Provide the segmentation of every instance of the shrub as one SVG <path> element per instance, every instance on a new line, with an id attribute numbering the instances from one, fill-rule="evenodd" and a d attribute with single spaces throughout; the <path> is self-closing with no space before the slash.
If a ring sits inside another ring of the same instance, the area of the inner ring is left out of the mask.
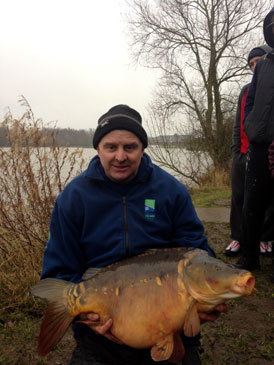
<path id="1" fill-rule="evenodd" d="M 52 132 L 45 133 L 46 129 L 42 120 L 34 117 L 32 110 L 26 99 L 22 96 L 21 103 L 25 108 L 25 112 L 20 119 L 14 119 L 10 111 L 6 116 L 4 122 L 0 124 L 4 128 L 9 147 L 0 147 L 0 183 L 1 187 L 0 204 L 0 304 L 1 310 L 10 309 L 22 305 L 29 299 L 29 289 L 39 278 L 41 267 L 44 247 L 48 237 L 50 217 L 54 202 L 56 197 L 71 178 L 82 171 L 84 160 L 82 156 L 82 150 L 56 146 L 55 139 L 57 135 Z"/>

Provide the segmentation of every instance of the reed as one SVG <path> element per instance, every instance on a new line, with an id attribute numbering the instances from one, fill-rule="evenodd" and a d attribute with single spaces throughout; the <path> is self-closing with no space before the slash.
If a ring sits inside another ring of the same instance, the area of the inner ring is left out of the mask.
<path id="1" fill-rule="evenodd" d="M 48 237 L 51 212 L 56 198 L 68 181 L 82 171 L 84 161 L 81 149 L 70 149 L 66 147 L 60 147 L 56 145 L 56 133 L 48 132 L 45 123 L 40 119 L 36 119 L 29 104 L 23 96 L 20 104 L 26 109 L 20 119 L 13 118 L 11 112 L 7 113 L 5 120 L 1 124 L 5 129 L 8 146 L 0 148 L 0 184 L 1 188 L 0 201 L 0 301 L 1 311 L 14 308 L 24 304 L 28 300 L 30 287 L 38 280 L 40 274 L 44 247 Z"/>

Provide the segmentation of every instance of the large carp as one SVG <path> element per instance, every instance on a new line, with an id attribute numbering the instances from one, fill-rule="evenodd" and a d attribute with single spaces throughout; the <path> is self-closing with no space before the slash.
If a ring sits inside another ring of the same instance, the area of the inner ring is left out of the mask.
<path id="1" fill-rule="evenodd" d="M 182 331 L 188 336 L 193 336 L 199 333 L 200 327 L 199 312 L 210 312 L 216 305 L 224 302 L 229 299 L 251 294 L 255 284 L 255 278 L 250 272 L 238 269 L 208 255 L 206 251 L 198 249 L 182 248 L 172 248 L 152 251 L 120 261 L 105 268 L 89 279 L 78 284 L 51 278 L 41 280 L 32 290 L 32 294 L 48 300 L 49 304 L 41 326 L 38 349 L 41 356 L 45 356 L 61 339 L 74 318 L 82 313 L 92 312 L 99 313 L 101 325 L 110 318 L 114 320 L 110 332 L 126 345 L 135 348 L 151 348 L 151 356 L 154 361 L 168 360 L 173 363 L 181 360 L 184 354 L 184 348 L 179 336 Z"/>

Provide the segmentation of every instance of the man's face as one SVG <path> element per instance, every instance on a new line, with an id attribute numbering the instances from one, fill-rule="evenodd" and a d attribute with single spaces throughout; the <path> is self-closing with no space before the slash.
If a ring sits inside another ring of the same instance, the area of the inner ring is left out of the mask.
<path id="1" fill-rule="evenodd" d="M 258 56 L 251 58 L 249 61 L 249 66 L 252 72 L 254 72 L 255 68 L 257 63 L 261 57 L 259 56 Z"/>
<path id="2" fill-rule="evenodd" d="M 127 182 L 136 176 L 139 168 L 144 151 L 143 145 L 137 136 L 131 132 L 126 130 L 114 130 L 103 137 L 99 143 L 97 149 L 98 155 L 107 177 L 114 181 Z"/>

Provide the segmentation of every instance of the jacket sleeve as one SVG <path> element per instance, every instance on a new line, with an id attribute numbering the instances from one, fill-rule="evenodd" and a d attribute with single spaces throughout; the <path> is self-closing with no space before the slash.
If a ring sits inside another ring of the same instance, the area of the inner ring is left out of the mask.
<path id="1" fill-rule="evenodd" d="M 232 144 L 231 148 L 234 153 L 239 153 L 241 148 L 241 124 L 242 104 L 242 100 L 250 84 L 247 84 L 242 88 L 238 98 L 237 108 L 233 127 L 232 136 Z"/>
<path id="2" fill-rule="evenodd" d="M 173 233 L 172 242 L 175 242 L 178 246 L 199 248 L 207 251 L 211 255 L 215 257 L 216 256 L 214 250 L 209 246 L 208 241 L 204 233 L 204 228 L 200 220 L 197 215 L 190 196 L 185 187 L 183 185 L 184 191 L 178 197 L 174 210 L 173 225 Z"/>
<path id="3" fill-rule="evenodd" d="M 80 224 L 79 219 L 76 218 L 78 212 L 71 212 L 67 205 L 66 210 L 58 198 L 57 199 L 52 214 L 51 218 L 49 239 L 44 252 L 43 265 L 41 279 L 52 277 L 69 281 L 76 282 L 81 281 L 82 274 L 85 269 L 83 254 L 79 247 L 80 237 Z"/>
<path id="4" fill-rule="evenodd" d="M 271 175 L 274 180 L 274 141 L 273 141 L 269 148 L 269 167 L 271 174 Z"/>
<path id="5" fill-rule="evenodd" d="M 247 96 L 244 109 L 244 122 L 243 120 L 244 125 L 247 118 L 253 107 L 254 103 L 256 89 L 257 77 L 257 67 L 255 67 L 255 70 L 252 79 Z M 245 133 L 246 131 L 244 127 Z"/>

